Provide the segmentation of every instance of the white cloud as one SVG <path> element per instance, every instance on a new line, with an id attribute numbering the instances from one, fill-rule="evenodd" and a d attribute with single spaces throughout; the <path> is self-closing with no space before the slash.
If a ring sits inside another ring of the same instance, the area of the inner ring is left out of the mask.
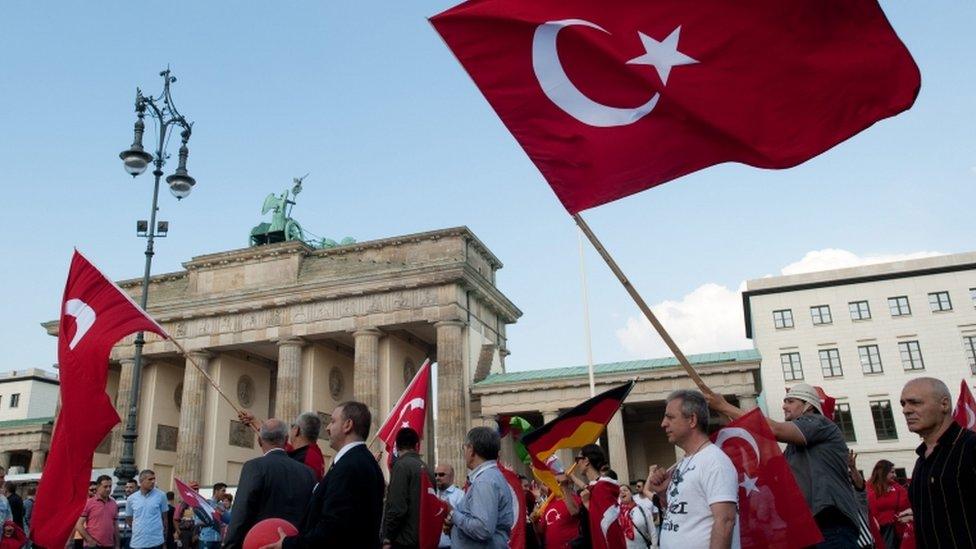
<path id="1" fill-rule="evenodd" d="M 668 300 L 651 306 L 653 311 L 683 352 L 690 354 L 752 348 L 752 342 L 745 337 L 741 295 L 746 287 L 743 281 L 735 291 L 718 283 L 705 283 L 677 301 Z M 928 251 L 899 254 L 869 254 L 860 256 L 844 249 L 825 249 L 807 252 L 803 258 L 782 268 L 781 274 L 786 275 L 929 257 L 942 254 Z M 635 358 L 649 358 L 670 356 L 670 351 L 648 322 L 643 316 L 629 316 L 624 326 L 616 330 L 617 339 L 627 352 Z"/>

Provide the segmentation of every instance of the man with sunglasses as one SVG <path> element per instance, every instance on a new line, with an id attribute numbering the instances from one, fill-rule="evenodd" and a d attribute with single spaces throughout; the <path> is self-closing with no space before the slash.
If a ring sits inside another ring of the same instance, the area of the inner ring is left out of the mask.
<path id="1" fill-rule="evenodd" d="M 453 468 L 450 464 L 442 463 L 435 466 L 435 482 L 438 498 L 447 503 L 456 508 L 465 493 L 454 484 L 455 476 L 455 472 Z M 438 548 L 442 549 L 451 548 L 450 536 L 446 533 L 442 533 L 439 541 Z"/>

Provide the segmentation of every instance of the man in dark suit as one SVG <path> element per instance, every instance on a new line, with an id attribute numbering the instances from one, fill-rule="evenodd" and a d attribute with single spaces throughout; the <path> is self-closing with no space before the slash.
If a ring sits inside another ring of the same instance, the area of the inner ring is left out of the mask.
<path id="1" fill-rule="evenodd" d="M 383 510 L 384 478 L 375 456 L 371 454 L 364 442 L 369 434 L 371 415 L 366 404 L 350 401 L 336 407 L 327 428 L 330 436 L 330 446 L 337 452 L 323 481 L 316 486 L 298 536 L 287 538 L 276 545 L 288 549 L 352 548 L 363 549 L 375 549 L 380 547 L 380 526 Z"/>
<path id="2" fill-rule="evenodd" d="M 223 547 L 229 549 L 240 548 L 248 531 L 259 521 L 269 518 L 282 518 L 298 526 L 305 513 L 315 482 L 312 471 L 304 465 L 290 458 L 284 449 L 287 438 L 287 425 L 278 419 L 270 418 L 262 424 L 259 433 L 259 444 L 265 455 L 246 462 L 243 467 L 231 515 L 231 521 Z"/>

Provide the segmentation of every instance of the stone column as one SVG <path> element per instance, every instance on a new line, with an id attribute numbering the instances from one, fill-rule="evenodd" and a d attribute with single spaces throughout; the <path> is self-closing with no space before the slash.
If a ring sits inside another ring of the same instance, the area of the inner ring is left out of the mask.
<path id="1" fill-rule="evenodd" d="M 287 424 L 293 422 L 301 412 L 301 376 L 302 352 L 305 342 L 299 338 L 286 338 L 278 341 L 278 358 L 276 382 L 274 416 Z"/>
<path id="2" fill-rule="evenodd" d="M 353 332 L 355 342 L 353 382 L 355 399 L 366 404 L 371 412 L 372 419 L 370 431 L 370 438 L 375 435 L 379 427 L 379 423 L 383 418 L 379 417 L 380 413 L 379 382 L 379 339 L 383 332 L 375 328 L 364 328 Z M 374 443 L 372 450 L 379 448 L 379 443 Z"/>
<path id="3" fill-rule="evenodd" d="M 736 395 L 739 403 L 739 408 L 745 411 L 749 411 L 757 407 L 757 399 L 756 395 Z"/>
<path id="4" fill-rule="evenodd" d="M 37 450 L 32 452 L 28 473 L 42 473 L 46 461 L 47 451 Z"/>
<path id="5" fill-rule="evenodd" d="M 214 355 L 205 351 L 190 351 L 187 357 L 184 373 L 176 454 L 176 460 L 173 475 L 186 482 L 201 480 L 202 469 L 207 393 L 209 383 L 204 376 L 191 362 L 192 360 L 203 369 L 209 373 L 210 361 Z"/>
<path id="6" fill-rule="evenodd" d="M 617 411 L 611 419 L 607 426 L 607 433 L 609 461 L 612 469 L 616 472 L 621 483 L 630 483 L 625 434 L 621 409 Z"/>
<path id="7" fill-rule="evenodd" d="M 567 471 L 574 463 L 574 449 L 561 449 L 556 451 L 556 455 L 562 464 L 562 465 Z M 543 419 L 544 423 L 548 423 L 556 419 L 560 413 L 560 411 L 542 411 Z M 581 471 L 577 471 L 577 473 L 581 473 Z"/>
<path id="8" fill-rule="evenodd" d="M 123 446 L 122 434 L 125 429 L 125 425 L 129 408 L 131 404 L 132 390 L 134 367 L 134 359 L 130 358 L 120 359 L 120 377 L 115 405 L 117 411 L 122 421 L 114 428 L 112 433 L 111 454 L 111 464 L 118 464 L 122 456 Z"/>
<path id="9" fill-rule="evenodd" d="M 463 322 L 456 320 L 449 320 L 435 323 L 437 342 L 438 384 L 438 421 L 436 427 L 438 462 L 451 464 L 455 468 L 457 481 L 463 484 L 467 469 L 462 456 L 462 447 L 469 423 L 465 415 L 463 340 Z"/>

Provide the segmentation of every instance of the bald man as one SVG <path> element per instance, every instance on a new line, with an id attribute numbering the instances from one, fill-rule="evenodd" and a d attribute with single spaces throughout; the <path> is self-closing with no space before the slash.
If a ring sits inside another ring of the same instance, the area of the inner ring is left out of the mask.
<path id="1" fill-rule="evenodd" d="M 913 473 L 909 493 L 918 547 L 961 548 L 976 548 L 976 433 L 962 428 L 952 419 L 952 397 L 945 383 L 935 378 L 921 377 L 912 380 L 905 385 L 900 400 L 909 430 L 919 435 L 923 442 L 916 450 L 918 457 Z M 906 511 L 902 519 L 907 520 L 910 512 Z"/>
<path id="2" fill-rule="evenodd" d="M 300 524 L 311 496 L 315 481 L 312 470 L 303 464 L 289 457 L 285 450 L 288 433 L 288 425 L 272 417 L 262 424 L 259 431 L 259 444 L 265 455 L 250 460 L 243 465 L 231 515 L 231 521 L 223 547 L 236 549 L 242 546 L 246 534 L 255 523 L 268 518 L 282 518 L 296 525 Z"/>

